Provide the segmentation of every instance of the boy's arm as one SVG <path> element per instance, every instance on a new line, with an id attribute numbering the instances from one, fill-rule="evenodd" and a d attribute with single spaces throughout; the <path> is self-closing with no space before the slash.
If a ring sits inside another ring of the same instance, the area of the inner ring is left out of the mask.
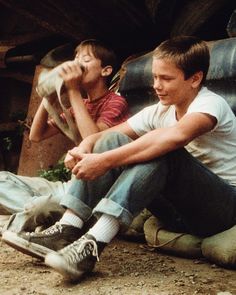
<path id="1" fill-rule="evenodd" d="M 201 113 L 193 113 L 185 116 L 176 124 L 173 127 L 157 129 L 149 132 L 130 143 L 115 149 L 99 154 L 84 154 L 80 155 L 80 161 L 75 166 L 72 171 L 76 176 L 76 177 L 88 180 L 93 179 L 103 174 L 111 168 L 125 165 L 134 164 L 147 161 L 163 155 L 169 152 L 185 146 L 195 138 L 212 130 L 216 123 L 216 118 L 207 114 Z"/>
<path id="2" fill-rule="evenodd" d="M 35 114 L 34 119 L 32 123 L 30 131 L 29 138 L 31 141 L 38 142 L 42 140 L 50 137 L 60 132 L 59 131 L 55 126 L 49 124 L 48 121 L 48 113 L 46 109 L 44 107 L 42 101 L 41 103 Z"/>
<path id="3" fill-rule="evenodd" d="M 71 104 L 74 114 L 77 127 L 82 138 L 88 137 L 87 136 L 108 128 L 108 126 L 104 124 L 101 126 L 95 123 L 91 117 L 83 101 L 80 91 L 74 88 L 70 88 L 68 89 L 68 93 L 70 100 Z"/>
<path id="4" fill-rule="evenodd" d="M 80 66 L 77 62 L 73 61 L 69 61 L 64 63 L 58 67 L 58 73 L 63 79 L 67 87 L 71 105 L 74 111 L 76 123 L 78 129 L 82 138 L 97 132 L 109 128 L 105 123 L 100 123 L 96 124 L 92 119 L 88 112 L 84 103 L 78 87 L 78 83 L 82 75 L 82 71 Z M 44 107 L 42 103 L 41 103 L 35 115 L 31 128 L 29 138 L 31 141 L 38 142 L 45 139 L 50 137 L 60 132 L 56 127 L 49 123 L 48 119 L 48 113 Z M 67 67 L 70 66 L 68 75 Z"/>
<path id="5" fill-rule="evenodd" d="M 127 122 L 125 122 L 120 124 L 100 132 L 96 133 L 93 134 L 87 137 L 80 143 L 78 147 L 74 147 L 71 151 L 70 149 L 67 154 L 64 163 L 65 161 L 65 166 L 70 169 L 74 169 L 73 168 L 80 158 L 81 154 L 85 154 L 92 153 L 93 148 L 95 143 L 103 136 L 111 132 L 117 132 L 125 134 L 134 140 L 134 139 L 138 138 L 138 136 L 129 125 Z"/>
<path id="6" fill-rule="evenodd" d="M 148 161 L 160 156 L 164 155 L 172 151 L 185 146 L 197 137 L 201 136 L 205 133 L 209 132 L 213 129 L 217 122 L 216 118 L 210 115 L 202 113 L 193 113 L 185 116 L 178 122 L 174 126 L 165 128 L 161 128 L 153 130 L 147 133 L 141 137 L 129 144 L 121 147 L 115 150 L 104 153 L 105 158 L 110 159 L 112 167 Z M 118 155 L 122 153 L 122 157 Z"/>
<path id="7" fill-rule="evenodd" d="M 96 133 L 109 127 L 105 123 L 96 124 L 91 117 L 85 105 L 84 104 L 80 89 L 80 81 L 82 77 L 83 73 L 86 69 L 82 70 L 80 63 L 76 60 L 70 61 L 62 64 L 58 71 L 64 82 L 66 86 L 69 98 L 74 114 L 77 127 L 82 138 L 84 138 L 92 134 Z"/>

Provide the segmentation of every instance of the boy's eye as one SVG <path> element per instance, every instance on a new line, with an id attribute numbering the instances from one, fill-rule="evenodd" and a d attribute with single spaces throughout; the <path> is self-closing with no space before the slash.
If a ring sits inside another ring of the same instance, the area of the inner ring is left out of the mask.
<path id="1" fill-rule="evenodd" d="M 168 81 L 172 80 L 174 78 L 167 76 L 163 76 L 162 79 Z"/>
<path id="2" fill-rule="evenodd" d="M 92 61 L 91 60 L 91 58 L 83 58 L 83 61 L 86 62 Z"/>
<path id="3" fill-rule="evenodd" d="M 82 61 L 85 62 L 89 62 L 93 59 L 92 58 L 91 56 L 86 54 L 86 55 L 81 56 Z"/>

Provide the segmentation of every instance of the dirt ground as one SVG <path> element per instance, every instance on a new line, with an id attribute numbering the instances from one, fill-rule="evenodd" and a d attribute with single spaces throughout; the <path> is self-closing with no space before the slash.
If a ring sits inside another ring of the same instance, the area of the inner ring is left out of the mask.
<path id="1" fill-rule="evenodd" d="M 78 284 L 71 284 L 64 281 L 62 277 L 39 261 L 14 250 L 0 241 L 0 257 L 1 261 L 0 284 L 0 295 L 59 295 L 63 294 L 78 295 L 82 294 L 91 295 L 106 295 L 111 294 L 118 295 L 148 295 L 159 294 L 157 295 L 196 294 L 208 295 L 216 294 L 225 295 L 236 294 L 236 270 L 227 270 L 216 266 L 204 260 L 195 260 L 180 258 L 161 253 L 148 250 L 144 244 L 125 241 L 120 239 L 115 239 L 103 252 L 93 274 Z"/>

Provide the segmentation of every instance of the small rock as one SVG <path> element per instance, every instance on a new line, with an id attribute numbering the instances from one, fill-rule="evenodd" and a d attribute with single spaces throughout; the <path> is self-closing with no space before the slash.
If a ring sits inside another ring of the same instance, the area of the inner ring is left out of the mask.
<path id="1" fill-rule="evenodd" d="M 23 286 L 19 289 L 22 291 L 26 290 L 26 287 Z"/>

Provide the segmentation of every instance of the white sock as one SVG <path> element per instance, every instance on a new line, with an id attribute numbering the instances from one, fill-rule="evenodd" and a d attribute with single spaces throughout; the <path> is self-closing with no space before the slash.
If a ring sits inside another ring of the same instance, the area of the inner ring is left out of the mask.
<path id="1" fill-rule="evenodd" d="M 84 221 L 78 216 L 72 212 L 68 210 L 66 210 L 59 222 L 62 224 L 64 224 L 71 225 L 75 227 L 82 228 L 84 224 Z"/>
<path id="2" fill-rule="evenodd" d="M 103 214 L 95 224 L 88 232 L 88 234 L 91 234 L 96 240 L 97 241 L 101 242 L 108 243 L 115 237 L 119 230 L 120 226 L 119 221 L 114 217 L 110 215 L 104 214 Z"/>

